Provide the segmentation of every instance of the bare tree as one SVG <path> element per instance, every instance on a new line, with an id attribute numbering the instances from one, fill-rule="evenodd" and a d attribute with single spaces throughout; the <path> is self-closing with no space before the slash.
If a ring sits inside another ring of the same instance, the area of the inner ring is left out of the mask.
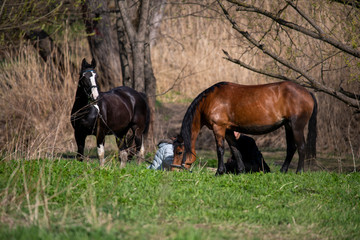
<path id="1" fill-rule="evenodd" d="M 88 40 L 92 56 L 97 62 L 98 69 L 100 78 L 99 81 L 102 87 L 109 88 L 119 85 L 121 82 L 121 69 L 119 51 L 115 28 L 112 27 L 112 23 L 110 17 L 110 12 L 108 8 L 108 1 L 104 0 L 87 0 L 83 2 L 82 8 L 84 21 L 85 21 L 86 31 L 88 35 Z"/>
<path id="2" fill-rule="evenodd" d="M 138 9 L 135 9 L 135 14 L 139 12 L 137 17 L 132 22 L 132 16 L 128 13 L 132 12 L 128 6 L 127 1 L 116 1 L 121 14 L 122 22 L 130 45 L 131 51 L 132 68 L 130 73 L 133 80 L 133 85 L 132 87 L 138 91 L 145 92 L 145 77 L 144 73 L 145 61 L 145 50 L 147 26 L 149 13 L 150 0 L 145 0 L 144 1 L 140 1 Z"/>
<path id="3" fill-rule="evenodd" d="M 358 75 L 360 52 L 356 44 L 359 25 L 358 21 L 359 11 L 357 7 L 346 6 L 342 4 L 336 7 L 341 7 L 345 10 L 342 18 L 348 18 L 350 27 L 345 29 L 340 20 L 322 17 L 327 20 L 322 21 L 321 16 L 316 18 L 316 13 L 304 11 L 306 5 L 309 10 L 312 3 L 288 0 L 269 3 L 265 1 L 257 5 L 246 1 L 226 0 L 227 4 L 217 0 L 225 17 L 232 27 L 248 44 L 245 51 L 241 55 L 245 54 L 251 51 L 256 54 L 260 52 L 272 61 L 272 67 L 261 67 L 246 63 L 239 58 L 233 57 L 224 50 L 226 59 L 252 71 L 282 80 L 293 81 L 318 91 L 323 92 L 345 103 L 356 112 L 360 112 L 359 82 L 355 77 L 352 81 L 355 88 L 344 90 L 344 82 L 348 82 L 352 79 L 335 84 L 324 79 L 324 72 L 334 70 L 339 57 L 346 63 L 346 70 Z M 249 28 L 242 21 L 245 14 L 252 14 Z M 318 9 L 330 3 L 318 3 Z M 271 5 L 272 12 L 266 9 L 266 4 Z M 331 9 L 326 9 L 327 13 L 331 13 Z"/>
<path id="4" fill-rule="evenodd" d="M 149 136 L 152 136 L 155 107 L 156 91 L 156 79 L 153 72 L 151 57 L 151 43 L 162 19 L 163 9 L 165 0 L 152 1 L 148 0 L 137 1 L 127 0 L 129 1 L 120 0 L 116 0 L 116 5 L 119 10 L 119 13 L 117 17 L 117 30 L 120 49 L 120 55 L 123 81 L 124 85 L 130 86 L 136 90 L 147 94 L 152 116 L 149 132 Z"/>

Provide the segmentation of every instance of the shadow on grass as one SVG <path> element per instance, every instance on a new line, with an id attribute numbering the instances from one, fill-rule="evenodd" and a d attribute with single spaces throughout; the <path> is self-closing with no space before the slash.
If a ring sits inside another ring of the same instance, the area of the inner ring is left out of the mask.
<path id="1" fill-rule="evenodd" d="M 349 156 L 338 156 L 334 154 L 327 154 L 319 153 L 316 159 L 305 160 L 305 171 L 325 171 L 341 173 L 348 173 L 356 171 L 356 172 L 360 171 L 360 161 L 355 159 L 355 168 L 354 165 L 354 159 Z M 272 172 L 279 170 L 283 163 L 286 155 L 286 150 L 282 149 L 267 149 L 261 150 L 264 158 L 266 162 L 270 167 Z M 201 166 L 204 166 L 213 168 L 217 168 L 217 160 L 216 151 L 206 150 L 201 150 L 197 152 L 198 159 L 197 163 Z M 289 171 L 296 171 L 297 166 L 298 162 L 298 156 L 296 152 L 294 157 L 289 167 Z M 230 156 L 230 152 L 225 152 L 224 161 L 226 162 L 227 158 Z"/>

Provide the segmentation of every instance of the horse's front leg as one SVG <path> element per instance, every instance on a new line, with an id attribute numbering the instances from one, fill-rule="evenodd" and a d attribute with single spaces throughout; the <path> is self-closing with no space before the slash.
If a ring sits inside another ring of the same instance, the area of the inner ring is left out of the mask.
<path id="1" fill-rule="evenodd" d="M 128 147 L 126 145 L 126 134 L 123 134 L 119 136 L 123 136 L 122 138 L 116 137 L 117 147 L 118 145 L 119 152 L 120 168 L 124 168 L 125 167 L 128 160 L 128 154 L 126 149 L 124 148 Z"/>
<path id="2" fill-rule="evenodd" d="M 75 131 L 75 137 L 76 143 L 78 148 L 76 157 L 78 161 L 83 161 L 84 155 L 84 151 L 86 135 L 85 134 L 84 135 L 82 131 L 78 130 L 79 131 Z"/>
<path id="3" fill-rule="evenodd" d="M 215 126 L 214 125 L 213 130 L 215 137 L 217 149 L 218 164 L 218 168 L 215 176 L 224 174 L 226 171 L 226 169 L 223 158 L 224 156 L 224 145 L 225 131 L 226 129 L 222 127 Z"/>
<path id="4" fill-rule="evenodd" d="M 227 131 L 226 134 L 226 139 L 229 145 L 231 152 L 234 157 L 236 161 L 236 172 L 237 174 L 246 172 L 245 171 L 245 166 L 242 157 L 241 153 L 237 147 L 236 139 L 233 131 Z"/>
<path id="5" fill-rule="evenodd" d="M 137 158 L 137 162 L 140 163 L 144 161 L 145 151 L 143 142 L 143 138 L 142 131 L 138 128 L 137 130 L 136 128 L 135 135 L 136 152 Z"/>
<path id="6" fill-rule="evenodd" d="M 132 129 L 134 141 L 135 143 L 135 152 L 137 163 L 139 164 L 144 161 L 145 151 L 143 143 L 143 133 L 144 129 L 143 128 L 139 128 L 137 124 L 133 125 L 131 129 Z"/>

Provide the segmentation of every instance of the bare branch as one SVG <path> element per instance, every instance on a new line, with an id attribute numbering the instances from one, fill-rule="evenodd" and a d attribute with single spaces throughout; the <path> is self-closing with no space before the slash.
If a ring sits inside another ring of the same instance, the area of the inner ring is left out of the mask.
<path id="1" fill-rule="evenodd" d="M 306 21 L 310 23 L 311 26 L 315 28 L 320 35 L 320 36 L 325 35 L 325 32 L 317 25 L 313 19 L 312 19 L 293 3 L 294 2 L 290 0 L 286 0 L 286 2 L 296 10 Z"/>
<path id="2" fill-rule="evenodd" d="M 275 54 L 269 50 L 266 46 L 266 45 L 260 43 L 254 38 L 246 31 L 240 28 L 238 24 L 231 17 L 223 5 L 218 1 L 226 17 L 232 25 L 234 29 L 238 32 L 250 42 L 255 46 L 260 49 L 263 53 L 269 56 L 283 65 L 302 75 L 303 76 L 314 86 L 318 85 L 317 81 L 313 78 L 307 74 L 302 72 L 302 70 L 289 62 L 285 59 Z"/>
<path id="3" fill-rule="evenodd" d="M 348 91 L 346 91 L 342 88 L 340 86 L 340 90 L 339 91 L 349 97 L 355 99 L 360 100 L 360 94 L 355 94 Z"/>
<path id="4" fill-rule="evenodd" d="M 132 24 L 127 12 L 128 7 L 127 6 L 127 2 L 125 1 L 120 0 L 116 0 L 118 3 L 118 5 L 121 15 L 126 31 L 130 40 L 130 42 L 134 42 L 135 40 L 136 31 L 133 25 Z"/>
<path id="5" fill-rule="evenodd" d="M 226 57 L 223 58 L 227 60 L 228 60 L 245 68 L 254 72 L 267 76 L 274 78 L 280 79 L 281 80 L 294 82 L 300 84 L 299 80 L 295 79 L 292 79 L 282 75 L 278 74 L 271 73 L 264 70 L 261 70 L 253 67 L 241 61 L 230 56 L 228 52 L 224 50 L 222 50 Z"/>
<path id="6" fill-rule="evenodd" d="M 0 12 L 0 17 L 3 13 L 3 12 L 6 2 L 6 0 L 4 0 L 1 7 Z"/>
<path id="7" fill-rule="evenodd" d="M 330 0 L 331 2 L 335 2 L 345 5 L 352 6 L 356 8 L 360 8 L 360 2 L 357 0 Z"/>
<path id="8" fill-rule="evenodd" d="M 245 30 L 241 28 L 236 22 L 229 14 L 224 5 L 218 0 L 218 3 L 222 9 L 225 16 L 232 25 L 233 28 L 244 37 L 252 44 L 262 51 L 266 55 L 274 59 L 275 61 L 280 63 L 286 67 L 298 73 L 305 78 L 308 82 L 310 87 L 314 89 L 328 94 L 336 98 L 354 108 L 360 109 L 360 104 L 359 100 L 350 97 L 341 92 L 330 87 L 324 85 L 320 83 L 306 72 L 301 69 L 287 60 L 277 55 L 270 51 L 266 45 L 260 43 L 254 38 Z M 230 3 L 234 1 L 228 0 Z"/>
<path id="9" fill-rule="evenodd" d="M 252 5 L 247 4 L 241 1 L 227 0 L 229 2 L 240 6 L 239 11 L 245 11 L 258 13 L 272 19 L 278 23 L 291 29 L 295 30 L 311 37 L 315 39 L 319 39 L 355 57 L 360 58 L 360 51 L 335 39 L 330 37 L 321 30 L 315 23 L 315 22 L 308 17 L 306 19 L 311 22 L 312 26 L 316 29 L 323 33 L 315 32 L 291 22 L 285 20 L 272 13 L 260 8 L 258 8 Z M 286 1 L 289 3 L 290 1 Z M 306 14 L 302 12 L 304 15 Z"/>

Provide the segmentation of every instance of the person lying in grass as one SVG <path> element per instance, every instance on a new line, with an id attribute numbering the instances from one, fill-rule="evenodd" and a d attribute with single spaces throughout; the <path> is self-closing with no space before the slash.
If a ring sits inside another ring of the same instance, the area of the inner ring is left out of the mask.
<path id="1" fill-rule="evenodd" d="M 170 167 L 173 161 L 173 141 L 169 139 L 163 139 L 165 140 L 161 140 L 158 144 L 158 149 L 154 157 L 153 161 L 148 167 L 148 169 L 159 170 L 170 170 Z"/>
<path id="2" fill-rule="evenodd" d="M 234 132 L 235 138 L 237 139 L 236 144 L 236 148 L 240 151 L 245 167 L 245 172 L 259 172 L 261 171 L 266 172 L 270 172 L 270 168 L 268 166 L 265 162 L 262 155 L 257 146 L 254 139 L 248 136 L 241 134 L 237 132 Z M 169 139 L 164 139 L 166 140 L 161 140 L 158 144 L 158 149 L 154 157 L 153 161 L 148 167 L 148 169 L 159 170 L 170 170 L 173 159 L 173 141 Z M 232 154 L 225 164 L 226 168 L 226 173 L 236 173 L 236 164 L 234 155 Z"/>

